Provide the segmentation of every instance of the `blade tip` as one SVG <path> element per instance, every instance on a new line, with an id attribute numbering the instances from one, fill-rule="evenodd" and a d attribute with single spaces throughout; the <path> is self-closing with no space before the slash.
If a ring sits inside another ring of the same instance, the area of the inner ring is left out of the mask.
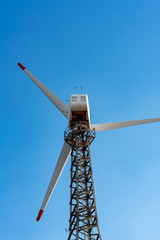
<path id="1" fill-rule="evenodd" d="M 40 209 L 40 210 L 37 217 L 36 221 L 39 221 L 40 220 L 42 215 L 44 211 L 45 210 Z"/>
<path id="2" fill-rule="evenodd" d="M 21 63 L 17 63 L 17 64 L 23 71 L 25 68 Z"/>

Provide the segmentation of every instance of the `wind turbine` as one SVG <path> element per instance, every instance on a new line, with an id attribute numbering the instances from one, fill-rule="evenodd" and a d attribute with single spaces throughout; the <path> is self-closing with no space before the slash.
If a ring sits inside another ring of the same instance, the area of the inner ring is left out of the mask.
<path id="1" fill-rule="evenodd" d="M 75 94 L 70 96 L 69 107 L 62 101 L 20 63 L 18 63 L 19 66 L 50 100 L 68 120 L 68 126 L 64 135 L 64 143 L 46 193 L 39 212 L 36 220 L 39 221 L 46 207 L 66 163 L 71 154 L 71 173 L 70 196 L 70 208 L 69 231 L 68 240 L 74 239 L 77 240 L 95 240 L 102 239 L 99 230 L 96 206 L 92 170 L 90 152 L 90 145 L 95 137 L 95 132 L 127 127 L 156 122 L 160 122 L 160 118 L 156 118 L 139 120 L 118 122 L 98 124 L 91 124 L 90 119 L 90 112 L 89 108 L 88 95 L 84 94 Z"/>

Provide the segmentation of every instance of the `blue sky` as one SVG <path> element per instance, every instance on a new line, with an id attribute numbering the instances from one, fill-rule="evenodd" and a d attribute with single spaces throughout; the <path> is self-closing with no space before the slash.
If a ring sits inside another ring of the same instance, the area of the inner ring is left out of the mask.
<path id="1" fill-rule="evenodd" d="M 0 50 L 1 54 L 0 93 L 1 110 L 0 119 L 0 156 L 1 172 L 0 176 L 1 196 L 0 238 L 4 240 L 67 239 L 68 235 L 64 230 L 68 228 L 69 212 L 69 179 L 70 159 L 67 164 L 43 216 L 39 224 L 35 221 L 63 143 L 64 131 L 67 126 L 67 121 L 22 71 L 16 64 L 20 62 L 65 102 L 74 91 L 74 87 L 83 86 L 84 92 L 89 95 L 92 123 L 109 122 L 157 117 L 160 116 L 160 6 L 159 0 L 125 1 L 112 0 L 100 1 L 48 1 L 17 0 L 1 2 L 0 17 Z M 91 151 L 99 224 L 100 229 L 103 240 L 160 240 L 160 146 L 160 122 L 147 125 L 98 133 L 96 138 L 91 146 Z"/>

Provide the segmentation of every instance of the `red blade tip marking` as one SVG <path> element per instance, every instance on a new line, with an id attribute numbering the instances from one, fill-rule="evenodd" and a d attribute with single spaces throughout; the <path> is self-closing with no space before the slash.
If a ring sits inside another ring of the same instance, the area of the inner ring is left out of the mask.
<path id="1" fill-rule="evenodd" d="M 45 210 L 41 210 L 40 208 L 40 210 L 37 217 L 36 221 L 39 221 L 44 211 Z"/>
<path id="2" fill-rule="evenodd" d="M 18 66 L 23 70 L 26 68 L 20 63 L 18 63 Z"/>

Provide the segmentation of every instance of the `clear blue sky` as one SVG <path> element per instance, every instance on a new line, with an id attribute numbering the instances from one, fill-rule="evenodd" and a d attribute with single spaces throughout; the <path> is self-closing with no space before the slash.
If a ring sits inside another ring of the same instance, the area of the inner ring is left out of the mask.
<path id="1" fill-rule="evenodd" d="M 35 221 L 63 143 L 63 134 L 68 122 L 22 71 L 17 65 L 17 61 L 23 64 L 48 87 L 64 101 L 74 92 L 74 87 L 83 86 L 84 92 L 89 95 L 92 123 L 108 122 L 160 117 L 160 4 L 159 0 L 125 1 L 112 0 L 87 1 L 23 0 L 10 1 L 6 0 L 1 3 L 0 14 L 0 54 L 0 100 L 1 104 L 0 125 L 0 159 L 1 167 L 0 182 L 1 190 L 0 203 L 1 207 L 0 220 L 0 240 L 34 240 L 67 239 L 68 235 L 64 229 L 68 228 L 69 212 L 70 159 L 67 164 L 43 216 L 39 224 Z M 160 240 L 160 122 L 147 125 L 98 133 L 91 147 L 91 151 L 99 224 L 103 240 Z"/>

